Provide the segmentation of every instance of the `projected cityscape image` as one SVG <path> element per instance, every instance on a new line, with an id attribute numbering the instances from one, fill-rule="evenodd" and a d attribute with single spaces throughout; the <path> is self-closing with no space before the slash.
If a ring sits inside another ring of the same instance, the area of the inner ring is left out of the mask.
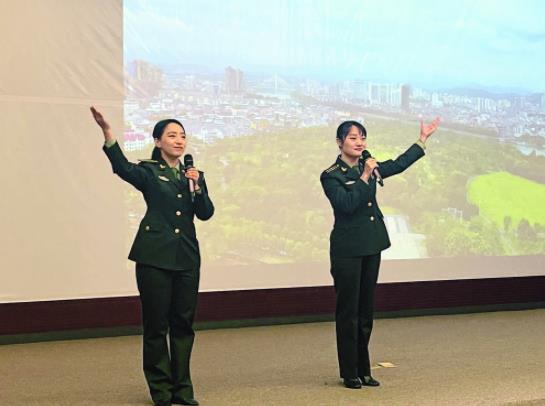
<path id="1" fill-rule="evenodd" d="M 153 144 L 150 131 L 157 120 L 173 116 L 183 121 L 197 166 L 206 172 L 209 189 L 217 209 L 214 221 L 199 232 L 206 263 L 227 265 L 286 264 L 327 260 L 332 213 L 319 182 L 320 173 L 336 160 L 335 129 L 344 120 L 353 119 L 362 122 L 368 130 L 368 148 L 380 161 L 396 157 L 418 138 L 419 119 L 443 118 L 441 128 L 428 143 L 427 156 L 403 174 L 387 180 L 378 195 L 393 246 L 382 256 L 387 259 L 469 256 L 503 256 L 543 254 L 545 247 L 545 213 L 540 206 L 545 199 L 545 78 L 537 68 L 545 63 L 545 43 L 538 16 L 544 14 L 545 6 L 537 2 L 510 19 L 490 11 L 486 3 L 452 2 L 423 8 L 406 1 L 395 10 L 383 2 L 345 2 L 333 8 L 333 2 L 279 2 L 264 10 L 257 2 L 129 2 L 125 2 L 125 128 L 123 147 L 131 159 L 149 158 Z M 127 193 L 127 209 L 131 229 L 137 229 L 143 206 L 135 192 Z M 516 2 L 504 2 L 504 8 L 516 7 Z"/>

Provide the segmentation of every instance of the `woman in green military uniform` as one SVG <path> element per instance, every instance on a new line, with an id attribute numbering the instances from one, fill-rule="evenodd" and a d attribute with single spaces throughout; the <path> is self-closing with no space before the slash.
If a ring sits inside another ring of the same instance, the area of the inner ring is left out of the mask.
<path id="1" fill-rule="evenodd" d="M 344 121 L 337 129 L 336 141 L 341 152 L 335 163 L 323 172 L 320 179 L 323 189 L 333 208 L 335 220 L 330 239 L 330 254 L 331 268 L 336 294 L 336 323 L 337 345 L 340 374 L 345 386 L 352 389 L 358 389 L 364 386 L 379 386 L 379 382 L 371 376 L 370 362 L 368 347 L 373 325 L 373 311 L 374 293 L 379 271 L 382 251 L 390 246 L 390 242 L 381 211 L 376 199 L 377 175 L 386 178 L 402 172 L 424 155 L 425 143 L 427 139 L 439 126 L 439 117 L 427 125 L 421 124 L 419 140 L 396 159 L 378 163 L 374 158 L 362 159 L 362 155 L 366 149 L 367 136 L 366 129 L 356 121 Z"/>
<path id="2" fill-rule="evenodd" d="M 186 148 L 186 134 L 183 126 L 179 121 L 172 119 L 159 121 L 152 130 L 155 146 L 152 159 L 135 164 L 128 161 L 112 134 L 110 126 L 101 114 L 92 106 L 91 111 L 95 120 L 103 131 L 105 142 L 103 149 L 111 163 L 113 172 L 142 192 L 147 205 L 147 210 L 141 223 L 128 258 L 136 262 L 136 277 L 142 306 L 143 328 L 143 362 L 144 372 L 154 404 L 162 406 L 176 404 L 198 405 L 193 392 L 189 365 L 194 339 L 193 322 L 197 300 L 200 266 L 200 252 L 195 230 L 194 219 L 207 220 L 214 214 L 214 207 L 209 197 L 203 173 L 194 168 L 185 168 L 180 160 Z M 189 190 L 189 181 L 194 181 L 194 197 Z"/>

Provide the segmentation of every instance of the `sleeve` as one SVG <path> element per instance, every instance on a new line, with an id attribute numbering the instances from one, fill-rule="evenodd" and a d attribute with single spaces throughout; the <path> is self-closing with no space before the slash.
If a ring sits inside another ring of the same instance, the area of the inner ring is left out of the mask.
<path id="1" fill-rule="evenodd" d="M 382 178 L 386 178 L 400 173 L 404 171 L 415 162 L 419 159 L 425 155 L 424 149 L 419 144 L 415 143 L 410 147 L 402 154 L 394 160 L 389 160 L 382 162 L 378 162 L 378 169 Z"/>
<path id="2" fill-rule="evenodd" d="M 118 142 L 117 141 L 116 139 L 112 139 L 112 140 L 105 141 L 104 145 L 106 148 L 110 148 L 111 147 Z"/>
<path id="3" fill-rule="evenodd" d="M 103 150 L 108 158 L 112 166 L 113 172 L 121 178 L 132 185 L 139 190 L 143 191 L 148 177 L 148 171 L 144 168 L 128 161 L 124 155 L 118 143 L 117 142 L 110 146 L 104 145 Z"/>
<path id="4" fill-rule="evenodd" d="M 199 184 L 200 188 L 199 192 L 195 193 L 194 209 L 196 217 L 201 220 L 207 220 L 213 216 L 214 212 L 214 206 L 208 194 L 204 173 L 200 172 L 201 176 L 199 180 Z"/>
<path id="5" fill-rule="evenodd" d="M 416 141 L 416 145 L 420 146 L 422 149 L 423 150 L 427 149 L 426 148 L 426 146 L 424 142 L 419 139 Z"/>
<path id="6" fill-rule="evenodd" d="M 361 205 L 362 201 L 369 201 L 371 197 L 371 187 L 360 179 L 356 180 L 354 184 L 347 188 L 337 179 L 324 171 L 320 178 L 321 183 L 325 193 L 331 204 L 334 210 L 342 212 L 346 214 L 351 214 L 355 212 L 357 208 Z"/>

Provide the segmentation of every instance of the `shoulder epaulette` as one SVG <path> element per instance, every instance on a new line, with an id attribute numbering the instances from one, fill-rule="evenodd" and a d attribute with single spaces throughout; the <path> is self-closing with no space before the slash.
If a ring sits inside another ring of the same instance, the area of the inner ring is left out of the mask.
<path id="1" fill-rule="evenodd" d="M 339 164 L 335 164 L 333 165 L 324 171 L 327 173 L 329 173 L 339 168 Z"/>
<path id="2" fill-rule="evenodd" d="M 154 164 L 159 162 L 157 160 L 149 159 L 139 159 L 137 160 L 141 163 L 152 163 Z"/>

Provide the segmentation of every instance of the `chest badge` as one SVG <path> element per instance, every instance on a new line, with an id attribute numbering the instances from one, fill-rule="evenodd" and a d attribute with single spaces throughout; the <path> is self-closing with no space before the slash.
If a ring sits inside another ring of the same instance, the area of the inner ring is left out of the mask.
<path id="1" fill-rule="evenodd" d="M 355 181 L 353 180 L 352 181 L 348 181 L 344 183 L 347 185 L 351 185 L 355 183 Z"/>
<path id="2" fill-rule="evenodd" d="M 165 181 L 167 181 L 168 183 L 169 179 L 168 178 L 162 175 L 161 175 L 157 177 L 160 178 L 158 179 Z"/>

